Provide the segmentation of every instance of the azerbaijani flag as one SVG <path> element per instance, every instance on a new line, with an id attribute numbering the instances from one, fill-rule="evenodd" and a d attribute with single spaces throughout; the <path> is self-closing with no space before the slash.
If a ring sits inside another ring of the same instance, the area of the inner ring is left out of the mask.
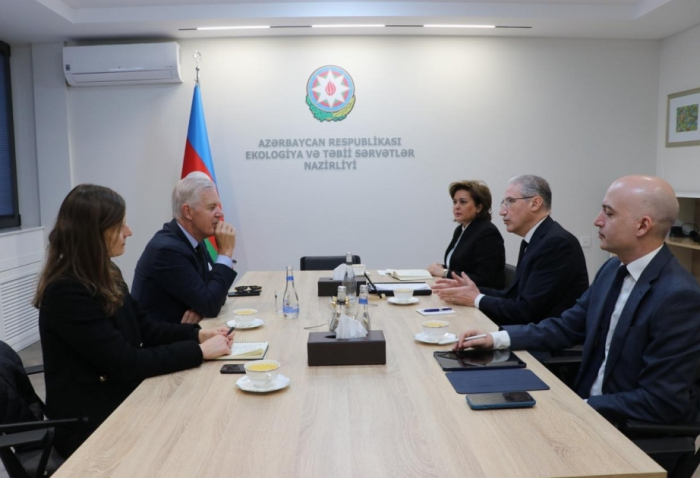
<path id="1" fill-rule="evenodd" d="M 203 110 L 199 84 L 195 85 L 191 109 L 181 178 L 185 177 L 196 170 L 205 173 L 216 185 L 217 182 L 209 144 L 207 130 Z M 207 248 L 214 262 L 219 254 L 214 235 L 204 241 Z"/>

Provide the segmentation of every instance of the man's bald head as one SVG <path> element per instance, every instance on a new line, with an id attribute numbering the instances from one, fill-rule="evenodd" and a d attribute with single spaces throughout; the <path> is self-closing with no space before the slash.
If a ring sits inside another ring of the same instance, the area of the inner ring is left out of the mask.
<path id="1" fill-rule="evenodd" d="M 664 239 L 677 218 L 679 209 L 679 205 L 674 191 L 668 182 L 660 178 L 652 176 L 635 175 L 623 177 L 617 180 L 611 185 L 608 191 L 615 191 L 620 193 L 618 197 L 622 200 L 625 208 L 633 217 L 638 218 L 649 216 L 652 220 L 653 228 L 651 232 L 658 238 Z"/>

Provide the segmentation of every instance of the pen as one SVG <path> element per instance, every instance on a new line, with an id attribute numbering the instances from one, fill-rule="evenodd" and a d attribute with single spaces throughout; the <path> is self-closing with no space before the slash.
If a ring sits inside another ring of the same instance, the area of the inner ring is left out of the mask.
<path id="1" fill-rule="evenodd" d="M 234 330 L 235 329 L 235 325 L 230 327 L 227 333 L 227 336 L 231 334 Z"/>
<path id="2" fill-rule="evenodd" d="M 433 312 L 450 311 L 453 309 L 449 307 L 443 307 L 445 308 L 426 309 L 425 309 L 422 311 L 426 313 Z"/>
<path id="3" fill-rule="evenodd" d="M 367 272 L 364 272 L 364 276 L 365 276 L 368 282 L 374 289 L 380 299 L 382 299 L 384 298 L 384 294 L 381 293 L 376 286 L 371 280 L 368 275 Z"/>
<path id="4" fill-rule="evenodd" d="M 481 334 L 477 335 L 468 337 L 465 337 L 464 341 L 469 341 L 486 337 L 489 334 Z"/>

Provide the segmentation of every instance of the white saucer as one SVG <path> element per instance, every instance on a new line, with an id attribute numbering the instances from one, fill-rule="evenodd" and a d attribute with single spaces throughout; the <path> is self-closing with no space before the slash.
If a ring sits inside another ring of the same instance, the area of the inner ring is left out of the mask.
<path id="1" fill-rule="evenodd" d="M 423 332 L 421 332 L 414 335 L 414 338 L 418 341 L 425 343 L 443 345 L 450 344 L 458 342 L 458 339 L 456 335 L 451 333 L 447 333 L 440 337 L 436 338 L 430 337 Z"/>
<path id="2" fill-rule="evenodd" d="M 250 325 L 244 326 L 240 326 L 236 324 L 236 320 L 231 320 L 227 322 L 226 321 L 226 325 L 230 327 L 236 327 L 236 329 L 244 330 L 258 327 L 264 324 L 264 320 L 257 318 L 255 318 Z"/>
<path id="3" fill-rule="evenodd" d="M 264 386 L 260 386 L 254 385 L 252 381 L 245 375 L 236 381 L 236 385 L 241 389 L 248 392 L 261 393 L 266 393 L 279 390 L 287 387 L 291 382 L 290 378 L 279 373 L 276 378 Z"/>
<path id="4" fill-rule="evenodd" d="M 406 300 L 400 300 L 394 297 L 389 297 L 387 302 L 397 305 L 409 305 L 414 304 L 419 302 L 419 298 L 415 297 L 410 298 L 412 299 Z"/>

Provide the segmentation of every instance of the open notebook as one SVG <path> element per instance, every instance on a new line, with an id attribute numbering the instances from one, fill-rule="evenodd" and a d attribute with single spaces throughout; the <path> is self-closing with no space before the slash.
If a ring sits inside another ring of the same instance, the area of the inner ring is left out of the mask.
<path id="1" fill-rule="evenodd" d="M 427 280 L 432 279 L 431 274 L 426 270 L 390 270 L 390 269 L 386 271 L 393 277 L 401 281 L 406 281 Z"/>
<path id="2" fill-rule="evenodd" d="M 268 342 L 234 342 L 232 348 L 232 352 L 231 354 L 218 357 L 212 360 L 252 360 L 263 359 L 267 351 L 269 344 Z"/>

